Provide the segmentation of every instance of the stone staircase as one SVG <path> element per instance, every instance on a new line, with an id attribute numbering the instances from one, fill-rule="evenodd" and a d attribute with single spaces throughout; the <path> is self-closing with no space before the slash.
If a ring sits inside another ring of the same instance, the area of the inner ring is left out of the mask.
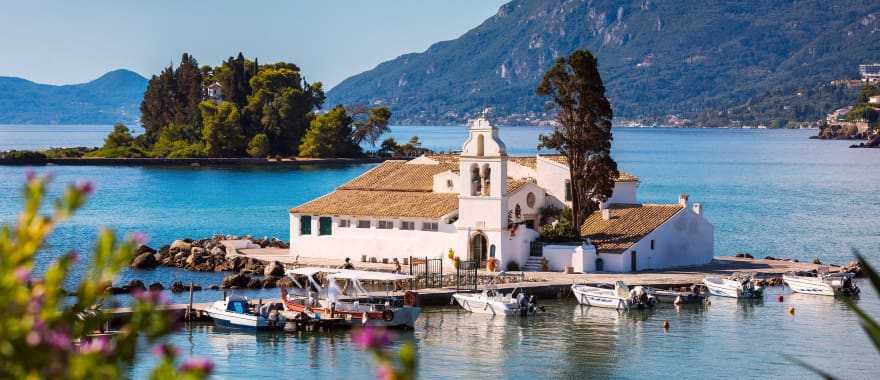
<path id="1" fill-rule="evenodd" d="M 521 269 L 524 271 L 528 271 L 535 272 L 542 271 L 542 261 L 543 257 L 539 256 L 529 256 L 526 262 Z"/>

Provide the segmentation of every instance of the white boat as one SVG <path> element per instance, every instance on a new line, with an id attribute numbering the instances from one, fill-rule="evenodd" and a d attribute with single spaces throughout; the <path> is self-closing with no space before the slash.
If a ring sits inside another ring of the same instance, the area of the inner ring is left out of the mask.
<path id="1" fill-rule="evenodd" d="M 576 284 L 571 287 L 573 293 L 580 304 L 599 307 L 627 310 L 635 308 L 639 309 L 652 307 L 657 303 L 657 299 L 644 288 L 640 286 L 636 286 L 631 291 L 622 281 L 618 281 L 613 284 L 600 284 L 594 285 Z"/>
<path id="2" fill-rule="evenodd" d="M 853 274 L 844 272 L 836 273 L 819 272 L 799 272 L 787 273 L 783 275 L 783 280 L 794 292 L 807 294 L 831 296 L 835 296 L 842 295 L 846 296 L 859 294 L 860 290 L 852 280 Z"/>
<path id="3" fill-rule="evenodd" d="M 533 298 L 529 298 L 525 294 L 521 292 L 515 297 L 513 295 L 515 291 L 507 295 L 501 294 L 493 289 L 488 289 L 478 293 L 454 293 L 451 299 L 466 310 L 474 313 L 509 316 L 510 315 L 524 315 L 535 314 L 537 307 Z"/>
<path id="4" fill-rule="evenodd" d="M 227 327 L 262 330 L 276 327 L 270 325 L 268 317 L 251 311 L 249 303 L 246 297 L 235 295 L 231 295 L 220 301 L 216 301 L 206 309 L 207 314 L 211 317 L 216 325 Z"/>
<path id="5" fill-rule="evenodd" d="M 402 300 L 396 297 L 386 296 L 378 296 L 366 290 L 361 281 L 374 281 L 390 283 L 409 280 L 413 276 L 383 272 L 308 267 L 286 271 L 297 287 L 289 292 L 287 288 L 281 287 L 282 300 L 286 311 L 304 315 L 310 318 L 341 318 L 350 326 L 372 326 L 413 328 L 421 310 L 415 303 L 415 299 Z M 351 294 L 345 295 L 343 290 L 338 287 L 336 280 L 347 282 Z M 327 285 L 323 285 L 316 280 L 318 274 L 324 275 Z M 303 284 L 297 279 L 306 279 Z"/>
<path id="6" fill-rule="evenodd" d="M 707 287 L 711 295 L 716 296 L 736 298 L 761 298 L 763 295 L 763 288 L 760 286 L 755 286 L 749 277 L 741 277 L 732 279 L 724 278 L 717 276 L 704 277 L 704 283 Z"/>
<path id="7" fill-rule="evenodd" d="M 648 292 L 656 298 L 659 303 L 669 303 L 677 305 L 684 304 L 701 304 L 705 302 L 706 296 L 698 291 L 696 287 L 688 292 L 681 291 L 654 289 L 649 289 Z"/>

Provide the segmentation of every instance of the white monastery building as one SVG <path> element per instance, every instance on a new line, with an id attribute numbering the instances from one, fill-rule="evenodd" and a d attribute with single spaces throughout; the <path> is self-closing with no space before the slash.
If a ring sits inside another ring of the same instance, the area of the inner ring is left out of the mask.
<path id="1" fill-rule="evenodd" d="M 545 260 L 551 270 L 563 270 L 570 265 L 575 272 L 625 272 L 704 264 L 712 261 L 714 245 L 714 226 L 704 217 L 701 203 L 690 204 L 685 194 L 674 204 L 637 204 L 638 177 L 621 172 L 611 196 L 581 226 L 583 241 L 570 244 L 538 244 L 542 208 L 550 205 L 561 208 L 570 204 L 569 171 L 565 157 L 557 155 L 541 155 L 529 157 L 510 157 L 495 128 L 483 117 L 471 121 L 460 155 L 425 155 L 408 161 L 392 160 L 386 161 L 328 194 L 290 209 L 290 255 L 358 260 L 363 256 L 384 259 L 419 257 L 442 258 L 450 267 L 449 251 L 462 260 L 497 259 L 501 271 L 513 262 L 520 266 Z"/>

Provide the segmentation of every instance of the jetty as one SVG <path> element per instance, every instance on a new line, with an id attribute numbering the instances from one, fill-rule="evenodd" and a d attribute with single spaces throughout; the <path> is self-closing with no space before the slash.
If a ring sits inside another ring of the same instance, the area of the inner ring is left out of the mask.
<path id="1" fill-rule="evenodd" d="M 569 274 L 561 272 L 517 272 L 505 276 L 509 281 L 478 284 L 473 290 L 479 291 L 489 287 L 505 293 L 520 290 L 539 299 L 558 299 L 570 296 L 570 286 L 575 283 L 612 283 L 620 280 L 629 285 L 639 285 L 666 289 L 690 286 L 701 283 L 704 277 L 712 275 L 724 276 L 739 273 L 750 273 L 756 280 L 777 283 L 785 272 L 816 270 L 819 264 L 781 260 L 757 259 L 728 256 L 719 256 L 708 265 L 653 271 L 649 270 L 631 273 L 577 273 Z M 279 261 L 289 268 L 300 267 L 319 267 L 336 268 L 340 264 L 335 260 L 315 258 L 291 257 L 286 249 L 268 248 L 238 250 L 240 255 L 267 261 Z M 415 292 L 418 306 L 435 307 L 448 306 L 453 294 L 462 290 L 454 286 L 438 286 L 394 291 L 372 291 L 369 295 L 403 297 L 407 291 Z M 188 320 L 209 320 L 206 311 L 211 303 L 193 303 L 189 304 L 173 304 L 162 306 L 162 310 L 188 316 Z M 394 268 L 393 264 L 362 262 L 356 264 L 358 269 L 391 272 Z M 116 308 L 109 311 L 115 321 L 123 320 L 131 314 L 131 308 Z M 478 270 L 479 277 L 494 278 L 499 273 Z M 281 299 L 254 299 L 253 303 L 278 303 Z M 832 266 L 832 271 L 842 269 L 838 266 Z"/>

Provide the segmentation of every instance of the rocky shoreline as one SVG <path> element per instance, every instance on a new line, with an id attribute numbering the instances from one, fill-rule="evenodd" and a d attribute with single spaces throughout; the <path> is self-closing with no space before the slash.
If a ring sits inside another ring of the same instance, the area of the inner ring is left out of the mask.
<path id="1" fill-rule="evenodd" d="M 130 264 L 131 268 L 139 270 L 151 270 L 161 266 L 178 268 L 198 272 L 235 272 L 224 277 L 220 285 L 212 285 L 207 288 L 215 290 L 224 289 L 254 289 L 275 288 L 284 274 L 284 267 L 279 261 L 267 261 L 239 255 L 234 247 L 224 246 L 223 241 L 233 241 L 257 248 L 290 248 L 287 243 L 274 237 L 255 238 L 251 236 L 216 235 L 205 239 L 179 239 L 161 247 L 158 250 L 146 245 L 139 246 Z M 140 280 L 131 280 L 128 284 L 111 287 L 109 290 L 111 294 L 121 294 L 149 290 L 166 290 L 162 283 L 153 283 L 147 286 Z M 170 285 L 169 290 L 175 293 L 189 291 L 190 285 L 177 281 Z M 198 291 L 204 289 L 198 285 L 192 285 L 193 291 Z"/>

